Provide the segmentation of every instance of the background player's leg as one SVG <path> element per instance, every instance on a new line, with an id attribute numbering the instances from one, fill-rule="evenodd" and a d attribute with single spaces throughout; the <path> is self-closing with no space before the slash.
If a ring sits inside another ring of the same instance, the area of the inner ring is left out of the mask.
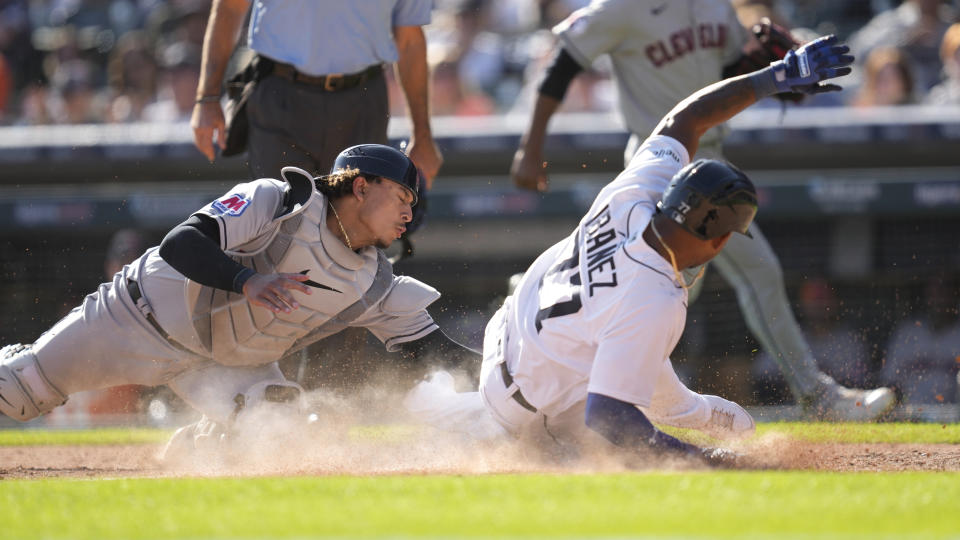
<path id="1" fill-rule="evenodd" d="M 782 269 L 776 255 L 755 223 L 750 229 L 754 239 L 741 235 L 732 235 L 724 250 L 712 261 L 714 266 L 735 290 L 740 308 L 748 327 L 753 335 L 777 362 L 794 396 L 813 415 L 838 420 L 872 420 L 883 414 L 893 405 L 895 398 L 890 389 L 878 389 L 870 391 L 856 391 L 844 388 L 819 370 L 809 346 L 794 316 L 786 294 Z"/>

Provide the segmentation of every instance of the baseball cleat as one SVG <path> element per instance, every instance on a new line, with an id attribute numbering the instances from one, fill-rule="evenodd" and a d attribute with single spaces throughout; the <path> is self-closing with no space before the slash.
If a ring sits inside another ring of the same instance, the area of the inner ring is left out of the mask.
<path id="1" fill-rule="evenodd" d="M 720 439 L 734 439 L 750 437 L 755 433 L 756 426 L 754 420 L 750 414 L 738 404 L 715 395 L 704 395 L 710 408 L 710 419 L 701 431 L 713 437 Z"/>
<path id="2" fill-rule="evenodd" d="M 818 398 L 805 407 L 806 415 L 814 419 L 821 420 L 844 422 L 872 422 L 877 420 L 892 409 L 896 402 L 896 396 L 892 389 L 885 387 L 867 390 L 846 388 L 840 385 L 830 387 Z"/>

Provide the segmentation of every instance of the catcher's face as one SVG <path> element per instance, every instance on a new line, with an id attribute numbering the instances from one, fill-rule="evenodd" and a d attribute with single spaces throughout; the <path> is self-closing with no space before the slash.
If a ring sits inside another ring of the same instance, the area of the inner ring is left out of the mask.
<path id="1" fill-rule="evenodd" d="M 411 221 L 413 196 L 409 190 L 397 183 L 390 180 L 380 179 L 379 181 L 367 182 L 363 192 L 363 197 L 359 212 L 358 218 L 370 237 L 370 243 L 384 250 L 388 247 L 406 231 L 406 224 Z"/>

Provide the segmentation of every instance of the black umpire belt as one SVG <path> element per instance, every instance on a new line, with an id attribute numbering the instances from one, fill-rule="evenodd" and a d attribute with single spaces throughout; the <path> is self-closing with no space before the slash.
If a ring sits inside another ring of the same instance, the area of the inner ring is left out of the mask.
<path id="1" fill-rule="evenodd" d="M 526 400 L 519 388 L 511 395 L 513 399 L 524 408 L 531 412 L 536 413 L 537 409 Z M 506 362 L 500 363 L 503 382 L 508 389 L 513 383 L 513 379 L 507 367 Z"/>
<path id="2" fill-rule="evenodd" d="M 383 66 L 379 64 L 372 65 L 360 72 L 348 74 L 331 74 L 316 76 L 305 74 L 299 71 L 292 65 L 278 62 L 274 62 L 272 73 L 276 75 L 294 82 L 320 87 L 325 91 L 334 92 L 350 89 L 375 78 L 383 75 Z"/>
<path id="3" fill-rule="evenodd" d="M 186 352 L 192 354 L 196 354 L 191 351 L 171 337 L 162 327 L 155 318 L 152 313 L 146 312 L 142 309 L 139 303 L 143 296 L 138 284 L 135 280 L 127 279 L 127 288 L 131 299 L 140 312 L 141 312 L 152 327 L 156 330 L 158 334 L 172 346 L 182 352 Z"/>

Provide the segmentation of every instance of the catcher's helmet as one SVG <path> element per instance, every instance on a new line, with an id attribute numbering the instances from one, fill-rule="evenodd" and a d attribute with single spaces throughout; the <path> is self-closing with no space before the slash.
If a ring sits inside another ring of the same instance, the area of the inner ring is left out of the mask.
<path id="1" fill-rule="evenodd" d="M 388 146 L 377 144 L 362 144 L 347 148 L 338 155 L 331 169 L 331 173 L 341 169 L 358 169 L 362 174 L 389 179 L 407 188 L 413 195 L 413 205 L 417 204 L 421 184 L 417 168 L 409 158 L 403 152 Z"/>
<path id="2" fill-rule="evenodd" d="M 680 170 L 673 178 L 657 205 L 657 210 L 663 213 L 693 235 L 703 240 L 715 238 L 734 231 L 751 237 L 748 228 L 757 211 L 757 198 L 754 185 L 740 169 L 724 161 L 708 159 L 699 159 Z"/>

